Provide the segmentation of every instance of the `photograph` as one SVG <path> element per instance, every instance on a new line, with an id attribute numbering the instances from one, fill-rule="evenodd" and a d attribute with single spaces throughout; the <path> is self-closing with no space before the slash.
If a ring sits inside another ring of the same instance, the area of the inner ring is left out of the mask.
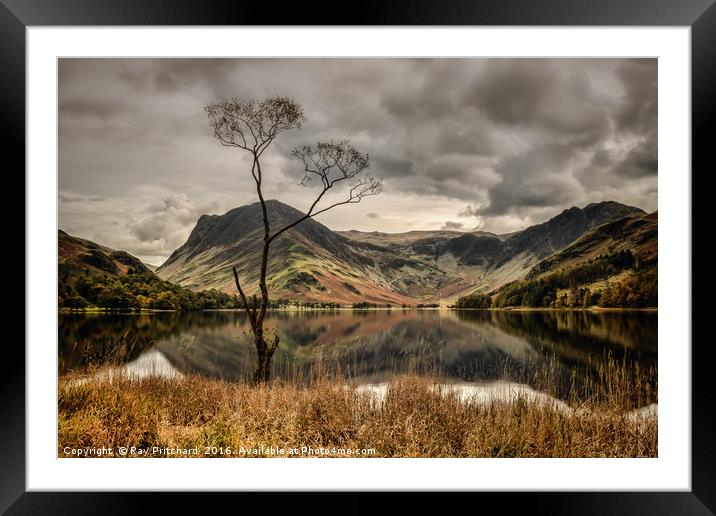
<path id="1" fill-rule="evenodd" d="M 658 193 L 659 59 L 617 57 L 57 57 L 57 459 L 180 458 L 658 458 Z"/>

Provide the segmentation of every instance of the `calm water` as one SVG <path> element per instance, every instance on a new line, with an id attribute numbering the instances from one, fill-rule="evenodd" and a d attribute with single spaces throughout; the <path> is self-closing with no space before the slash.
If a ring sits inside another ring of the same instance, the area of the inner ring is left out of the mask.
<path id="1" fill-rule="evenodd" d="M 626 361 L 638 361 L 641 367 L 657 367 L 657 314 L 653 312 L 582 312 L 398 311 L 281 312 L 269 314 L 267 322 L 281 334 L 281 345 L 275 356 L 273 370 L 275 376 L 309 377 L 319 375 L 339 375 L 370 383 L 383 381 L 395 373 L 429 370 L 460 382 L 481 382 L 501 379 L 534 384 L 544 371 L 550 371 L 563 383 L 568 382 L 573 370 L 590 370 L 607 356 Z M 131 371 L 153 369 L 162 374 L 193 374 L 236 380 L 250 377 L 254 366 L 254 353 L 244 313 L 237 311 L 136 314 L 59 314 L 59 373 L 85 370 L 89 367 L 108 363 L 122 364 Z"/>

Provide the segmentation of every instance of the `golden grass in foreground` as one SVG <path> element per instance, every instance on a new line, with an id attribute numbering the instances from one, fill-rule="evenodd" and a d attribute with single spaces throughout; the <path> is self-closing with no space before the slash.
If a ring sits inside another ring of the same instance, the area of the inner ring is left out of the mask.
<path id="1" fill-rule="evenodd" d="M 94 378 L 83 383 L 71 378 L 61 378 L 59 388 L 59 430 L 58 455 L 65 458 L 67 449 L 112 448 L 116 451 L 120 446 L 147 449 L 153 446 L 188 448 L 198 447 L 200 456 L 204 456 L 205 447 L 215 448 L 213 455 L 222 457 L 220 450 L 229 447 L 234 457 L 240 448 L 329 448 L 374 449 L 376 457 L 657 457 L 657 418 L 633 422 L 619 403 L 591 402 L 567 411 L 518 399 L 515 403 L 495 402 L 485 406 L 461 402 L 454 393 L 439 393 L 431 388 L 435 379 L 416 376 L 394 378 L 383 401 L 375 403 L 368 393 L 357 391 L 340 380 L 320 380 L 306 387 L 293 383 L 273 382 L 270 387 L 231 383 L 197 377 L 131 379 L 114 377 L 111 382 Z"/>

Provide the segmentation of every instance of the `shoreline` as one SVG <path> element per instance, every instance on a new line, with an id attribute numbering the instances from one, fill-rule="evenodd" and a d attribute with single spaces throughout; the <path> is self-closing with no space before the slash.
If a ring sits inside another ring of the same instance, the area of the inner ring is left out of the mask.
<path id="1" fill-rule="evenodd" d="M 563 312 L 582 311 L 605 312 L 611 311 L 616 312 L 647 311 L 657 312 L 659 307 L 601 307 L 597 306 L 587 307 L 568 307 L 564 308 L 542 307 L 534 307 L 517 306 L 513 307 L 502 307 L 480 308 L 446 308 L 450 311 L 509 311 L 530 312 L 534 311 L 547 312 Z"/>
<path id="2" fill-rule="evenodd" d="M 658 307 L 600 307 L 596 306 L 590 307 L 569 307 L 565 308 L 517 306 L 513 307 L 465 308 L 440 307 L 436 308 L 398 307 L 388 308 L 384 307 L 368 308 L 351 308 L 347 307 L 335 308 L 320 308 L 300 307 L 267 309 L 267 312 L 390 312 L 397 311 L 401 312 L 420 311 L 445 312 L 469 312 L 476 311 L 509 312 L 658 312 Z M 140 314 L 163 313 L 187 313 L 210 312 L 244 312 L 244 308 L 218 308 L 195 310 L 139 309 L 135 310 L 104 308 L 76 309 L 64 308 L 58 308 L 58 314 Z"/>

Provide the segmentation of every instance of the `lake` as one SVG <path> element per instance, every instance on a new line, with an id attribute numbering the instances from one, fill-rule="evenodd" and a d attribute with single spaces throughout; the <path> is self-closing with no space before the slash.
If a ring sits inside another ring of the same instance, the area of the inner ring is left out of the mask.
<path id="1" fill-rule="evenodd" d="M 657 368 L 657 313 L 644 311 L 483 311 L 394 310 L 390 311 L 274 312 L 268 314 L 266 323 L 280 333 L 282 343 L 274 358 L 273 377 L 308 379 L 323 375 L 338 375 L 366 384 L 384 382 L 394 374 L 426 372 L 439 375 L 448 381 L 476 383 L 503 381 L 519 382 L 539 389 L 549 376 L 558 396 L 566 393 L 574 372 L 596 371 L 607 356 L 628 364 L 637 363 L 642 369 Z M 182 313 L 59 313 L 59 373 L 84 372 L 95 366 L 117 365 L 134 374 L 199 375 L 233 381 L 252 378 L 255 355 L 244 312 L 239 311 L 206 311 Z"/>

